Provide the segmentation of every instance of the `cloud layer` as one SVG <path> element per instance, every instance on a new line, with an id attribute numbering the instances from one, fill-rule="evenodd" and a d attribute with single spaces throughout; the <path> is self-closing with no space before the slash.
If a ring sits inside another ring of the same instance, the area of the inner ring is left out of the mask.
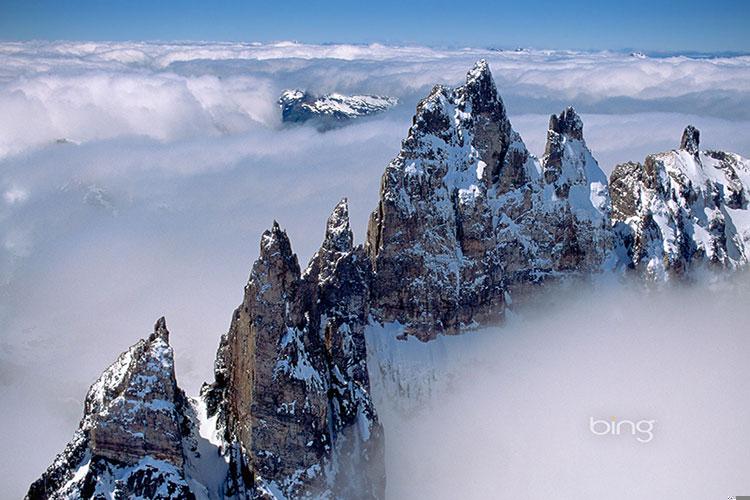
<path id="1" fill-rule="evenodd" d="M 747 277 L 743 276 L 733 286 L 725 284 L 709 293 L 703 288 L 650 291 L 622 288 L 552 290 L 537 299 L 503 327 L 475 332 L 472 336 L 448 337 L 429 344 L 383 340 L 384 331 L 372 331 L 369 341 L 374 392 L 387 437 L 388 495 L 392 498 L 471 498 L 689 499 L 690 500 L 728 496 L 749 489 L 747 428 L 742 424 L 750 418 L 750 368 L 745 361 L 750 345 L 750 339 L 741 325 L 747 322 L 739 306 L 750 300 Z M 651 440 L 625 423 L 618 434 L 596 435 L 590 431 L 590 420 L 653 422 Z M 381 371 L 372 369 L 390 357 L 397 360 L 397 383 L 381 383 Z M 424 396 L 420 403 L 413 402 L 420 393 Z"/>
<path id="2" fill-rule="evenodd" d="M 0 272 L 0 397 L 6 409 L 0 419 L 6 450 L 0 458 L 0 496 L 18 497 L 64 445 L 76 426 L 86 389 L 116 355 L 148 332 L 154 319 L 166 313 L 176 351 L 179 382 L 192 394 L 210 376 L 215 349 L 237 305 L 263 230 L 276 218 L 287 229 L 303 265 L 321 242 L 326 215 L 341 197 L 349 196 L 355 235 L 362 242 L 367 217 L 376 204 L 381 173 L 400 146 L 416 104 L 435 83 L 457 84 L 477 58 L 488 58 L 514 123 L 533 152 L 542 153 L 549 114 L 571 103 L 582 111 L 588 143 L 605 170 L 624 160 L 642 160 L 645 154 L 675 147 L 685 123 L 701 127 L 704 145 L 750 155 L 750 58 L 636 58 L 627 54 L 540 51 L 502 52 L 476 49 L 442 50 L 419 47 L 278 44 L 180 43 L 0 43 Z M 315 92 L 372 93 L 400 97 L 399 107 L 375 118 L 322 134 L 309 127 L 282 128 L 275 100 L 284 88 L 304 88 Z"/>
<path id="3" fill-rule="evenodd" d="M 643 58 L 612 52 L 589 53 L 544 51 L 438 50 L 420 47 L 393 47 L 378 45 L 306 45 L 287 42 L 271 44 L 38 43 L 0 43 L 0 106 L 6 111 L 0 121 L 0 156 L 19 153 L 62 138 L 78 141 L 101 140 L 125 135 L 144 136 L 163 141 L 249 131 L 259 124 L 274 127 L 279 123 L 274 100 L 283 88 L 297 85 L 314 91 L 375 92 L 401 97 L 407 111 L 434 83 L 457 83 L 474 60 L 485 57 L 491 64 L 497 81 L 512 112 L 548 114 L 573 103 L 584 113 L 610 113 L 657 111 L 711 116 L 734 120 L 750 120 L 746 105 L 750 91 L 750 57 L 695 59 L 684 57 Z"/>

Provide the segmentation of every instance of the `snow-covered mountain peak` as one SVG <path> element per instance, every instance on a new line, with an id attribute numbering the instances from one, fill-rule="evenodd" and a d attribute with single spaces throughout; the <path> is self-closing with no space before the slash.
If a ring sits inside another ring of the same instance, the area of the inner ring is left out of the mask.
<path id="1" fill-rule="evenodd" d="M 299 271 L 299 266 L 296 255 L 292 250 L 291 243 L 287 234 L 280 226 L 277 221 L 274 220 L 271 228 L 264 231 L 261 237 L 260 252 L 259 261 L 271 266 L 280 265 Z"/>
<path id="2" fill-rule="evenodd" d="M 572 107 L 567 107 L 558 115 L 553 114 L 550 118 L 544 155 L 541 160 L 545 184 L 553 191 L 552 198 L 568 200 L 571 208 L 581 220 L 595 221 L 599 225 L 609 225 L 610 200 L 606 176 L 586 144 L 583 134 L 583 121 Z"/>
<path id="3" fill-rule="evenodd" d="M 190 440 L 191 427 L 187 424 L 188 402 L 175 380 L 174 358 L 165 321 L 161 318 L 148 338 L 139 341 L 118 357 L 90 388 L 85 398 L 84 415 L 72 440 L 42 476 L 30 487 L 28 498 L 150 497 L 173 498 L 185 498 L 191 495 L 184 469 L 186 461 L 186 443 Z"/>
<path id="4" fill-rule="evenodd" d="M 128 349 L 93 384 L 86 397 L 84 415 L 74 438 L 29 491 L 29 498 L 321 498 L 382 499 L 385 494 L 383 431 L 371 399 L 365 329 L 377 321 L 385 325 L 371 335 L 393 335 L 385 343 L 374 337 L 377 350 L 409 334 L 425 341 L 503 319 L 507 307 L 514 307 L 548 281 L 588 279 L 626 266 L 638 275 L 663 281 L 699 265 L 733 269 L 747 264 L 750 253 L 750 162 L 734 153 L 700 150 L 699 133 L 692 125 L 685 129 L 679 149 L 648 155 L 643 163 L 617 165 L 609 182 L 586 144 L 582 119 L 571 106 L 550 117 L 544 156 L 532 156 L 512 126 L 487 63 L 478 61 L 458 87 L 436 86 L 419 104 L 401 149 L 384 170 L 378 203 L 369 220 L 365 245 L 354 246 L 347 198 L 336 204 L 326 223 L 322 243 L 303 273 L 286 231 L 275 221 L 264 234 L 242 298 L 218 347 L 212 383 L 204 384 L 199 401 L 189 401 L 176 384 L 173 353 L 165 319 L 158 319 L 151 334 Z M 312 104 L 304 91 L 287 91 L 281 99 L 300 102 L 321 115 L 339 116 L 325 106 L 351 99 L 334 94 Z M 421 385 L 404 381 L 397 366 L 380 373 L 401 391 L 422 391 Z"/>
<path id="5" fill-rule="evenodd" d="M 465 85 L 456 90 L 458 95 L 467 99 L 471 104 L 473 113 L 494 113 L 496 119 L 500 119 L 505 113 L 502 101 L 499 96 L 497 88 L 488 63 L 483 59 L 476 62 L 473 68 L 467 73 Z"/>
<path id="6" fill-rule="evenodd" d="M 736 154 L 719 151 L 699 151 L 699 130 L 689 125 L 683 132 L 680 149 L 648 155 L 643 164 L 631 162 L 616 166 L 610 178 L 615 220 L 628 224 L 632 235 L 627 241 L 633 266 L 651 279 L 660 281 L 675 277 L 686 277 L 691 268 L 709 265 L 721 268 L 734 268 L 747 264 L 750 253 L 750 214 L 748 210 L 750 179 L 750 162 Z"/>
<path id="7" fill-rule="evenodd" d="M 283 91 L 278 101 L 282 114 L 282 121 L 286 123 L 299 123 L 311 121 L 323 130 L 342 125 L 351 120 L 383 112 L 398 104 L 398 98 L 374 95 L 345 95 L 337 93 L 332 93 L 319 96 L 297 89 Z"/>
<path id="8" fill-rule="evenodd" d="M 323 244 L 302 275 L 286 233 L 276 223 L 262 235 L 260 255 L 254 264 L 242 303 L 235 311 L 229 331 L 222 337 L 215 364 L 215 379 L 202 390 L 209 418 L 216 418 L 216 426 L 221 432 L 231 473 L 227 483 L 230 490 L 255 498 L 265 488 L 278 498 L 335 497 L 350 489 L 360 498 L 381 498 L 383 494 L 382 459 L 382 432 L 370 400 L 363 329 L 367 319 L 368 266 L 361 249 L 353 249 L 346 201 L 342 200 L 334 209 L 327 225 Z"/>
<path id="9" fill-rule="evenodd" d="M 428 339 L 443 330 L 457 330 L 479 320 L 502 316 L 508 292 L 565 272 L 597 271 L 608 258 L 613 243 L 609 231 L 609 198 L 605 176 L 583 141 L 581 120 L 571 107 L 552 119 L 547 154 L 541 162 L 529 153 L 519 134 L 512 127 L 488 64 L 481 60 L 468 72 L 465 84 L 453 89 L 437 85 L 418 105 L 412 126 L 397 157 L 388 165 L 382 179 L 380 204 L 371 216 L 366 247 L 374 265 L 376 310 L 385 319 L 406 323 L 408 332 Z"/>

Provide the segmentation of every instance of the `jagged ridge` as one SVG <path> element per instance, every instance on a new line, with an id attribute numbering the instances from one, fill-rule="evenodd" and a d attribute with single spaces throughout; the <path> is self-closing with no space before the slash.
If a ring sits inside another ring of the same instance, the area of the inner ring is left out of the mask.
<path id="1" fill-rule="evenodd" d="M 502 317 L 509 292 L 523 294 L 527 286 L 564 272 L 596 272 L 608 259 L 613 246 L 609 233 L 609 201 L 606 178 L 583 141 L 582 124 L 572 108 L 552 117 L 545 157 L 540 161 L 528 152 L 519 134 L 513 130 L 486 61 L 480 61 L 467 75 L 466 84 L 453 90 L 439 85 L 419 105 L 407 138 L 398 156 L 387 167 L 382 179 L 379 204 L 368 224 L 367 248 L 375 274 L 373 298 L 377 316 L 384 321 L 399 321 L 408 325 L 409 332 L 426 339 L 442 331 L 453 332 L 479 321 L 496 320 Z"/>
<path id="2" fill-rule="evenodd" d="M 689 269 L 710 267 L 735 269 L 747 265 L 750 245 L 750 216 L 748 209 L 750 178 L 750 162 L 736 154 L 717 151 L 700 151 L 699 146 L 700 133 L 694 126 L 687 126 L 683 134 L 679 149 L 647 156 L 643 164 L 631 162 L 619 165 L 614 169 L 611 178 L 613 205 L 613 219 L 626 227 L 624 242 L 628 250 L 629 266 L 648 278 L 657 281 L 688 276 Z"/>

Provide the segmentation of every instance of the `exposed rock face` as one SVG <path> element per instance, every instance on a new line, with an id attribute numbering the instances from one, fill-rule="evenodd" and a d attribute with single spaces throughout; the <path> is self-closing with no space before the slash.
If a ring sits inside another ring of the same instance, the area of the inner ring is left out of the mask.
<path id="1" fill-rule="evenodd" d="M 601 169 L 588 148 L 583 137 L 583 122 L 571 106 L 558 115 L 551 115 L 544 155 L 541 160 L 543 172 L 544 208 L 537 223 L 547 227 L 553 238 L 546 243 L 551 246 L 550 255 L 555 273 L 590 273 L 614 267 L 615 261 L 614 249 L 617 244 L 612 233 L 610 217 L 611 203 L 606 175 Z"/>
<path id="2" fill-rule="evenodd" d="M 229 331 L 222 339 L 216 362 L 216 381 L 203 390 L 210 415 L 216 415 L 228 446 L 238 448 L 241 459 L 231 468 L 236 471 L 231 489 L 238 492 L 257 490 L 279 491 L 290 497 L 331 494 L 348 498 L 382 498 L 384 494 L 384 473 L 382 431 L 370 399 L 363 330 L 368 311 L 369 267 L 361 248 L 353 248 L 346 201 L 341 202 L 329 219 L 323 244 L 303 275 L 286 234 L 276 223 L 262 236 L 260 256 L 253 267 L 243 303 L 236 311 Z"/>
<path id="3" fill-rule="evenodd" d="M 341 200 L 328 220 L 324 242 L 310 263 L 304 277 L 308 283 L 315 283 L 317 288 L 317 313 L 319 317 L 319 330 L 323 338 L 330 377 L 330 420 L 334 445 L 333 460 L 338 469 L 334 492 L 339 498 L 384 498 L 385 474 L 383 431 L 370 397 L 370 386 L 364 330 L 369 319 L 371 275 L 370 264 L 362 246 L 353 247 L 353 235 L 350 229 L 347 200 Z"/>
<path id="4" fill-rule="evenodd" d="M 357 95 L 347 96 L 334 93 L 321 96 L 317 96 L 301 90 L 286 90 L 281 95 L 278 102 L 282 112 L 282 121 L 286 123 L 299 123 L 311 121 L 320 129 L 325 130 L 342 125 L 354 119 L 383 112 L 399 103 L 396 98 L 370 95 Z"/>
<path id="5" fill-rule="evenodd" d="M 86 397 L 84 415 L 72 440 L 42 476 L 32 484 L 27 495 L 28 499 L 59 498 L 194 498 L 185 477 L 185 448 L 190 439 L 189 433 L 191 428 L 185 417 L 187 400 L 175 381 L 172 349 L 169 345 L 165 321 L 162 317 L 147 340 L 141 340 L 120 356 L 91 387 Z"/>
<path id="6" fill-rule="evenodd" d="M 521 292 L 529 285 L 561 272 L 597 271 L 603 264 L 612 246 L 609 228 L 609 198 L 605 177 L 583 142 L 582 124 L 572 108 L 552 118 L 546 154 L 541 163 L 531 155 L 511 125 L 487 64 L 482 60 L 468 73 L 465 85 L 454 89 L 438 86 L 419 105 L 407 138 L 398 156 L 388 165 L 382 179 L 379 205 L 370 218 L 366 248 L 376 274 L 373 291 L 375 312 L 381 320 L 406 323 L 408 332 L 427 340 L 442 331 L 453 332 L 478 320 L 501 318 L 504 312 L 506 291 Z"/>
<path id="7" fill-rule="evenodd" d="M 750 162 L 736 154 L 714 151 L 699 151 L 699 131 L 689 125 L 683 133 L 680 149 L 647 156 L 643 164 L 630 162 L 617 166 L 610 177 L 613 207 L 613 219 L 627 225 L 629 229 L 627 243 L 631 266 L 650 279 L 662 280 L 685 275 L 690 268 L 708 265 L 731 268 L 747 264 L 750 253 L 750 213 L 748 209 L 750 178 Z"/>
<path id="8" fill-rule="evenodd" d="M 693 155 L 699 154 L 700 131 L 691 125 L 689 125 L 684 129 L 680 145 L 680 150 L 684 150 Z"/>

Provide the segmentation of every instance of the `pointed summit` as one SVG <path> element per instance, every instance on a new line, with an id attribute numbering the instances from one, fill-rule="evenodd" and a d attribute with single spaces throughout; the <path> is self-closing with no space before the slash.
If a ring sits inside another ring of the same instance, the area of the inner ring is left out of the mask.
<path id="1" fill-rule="evenodd" d="M 154 327 L 154 331 L 149 337 L 149 341 L 152 341 L 158 338 L 164 340 L 168 345 L 169 341 L 169 332 L 166 325 L 166 321 L 164 315 L 157 320 Z"/>
<path id="2" fill-rule="evenodd" d="M 193 438 L 189 427 L 185 425 L 187 416 L 185 395 L 176 384 L 173 349 L 163 341 L 168 335 L 164 318 L 160 318 L 148 340 L 140 340 L 117 358 L 90 388 L 85 398 L 84 415 L 72 440 L 42 476 L 31 485 L 27 495 L 28 499 L 105 497 L 110 498 L 152 498 L 155 492 L 165 492 L 162 498 L 192 498 L 185 473 L 186 447 Z M 97 495 L 91 495 L 95 487 Z"/>
<path id="3" fill-rule="evenodd" d="M 544 155 L 542 161 L 545 182 L 554 185 L 558 196 L 567 199 L 570 186 L 577 184 L 588 184 L 592 182 L 598 182 L 606 186 L 606 178 L 588 149 L 583 138 L 583 122 L 573 107 L 569 106 L 557 115 L 550 116 Z"/>
<path id="4" fill-rule="evenodd" d="M 467 73 L 465 84 L 455 88 L 438 86 L 419 104 L 407 137 L 398 155 L 387 167 L 382 178 L 379 205 L 372 213 L 368 226 L 366 249 L 375 272 L 372 295 L 375 299 L 375 309 L 382 313 L 382 319 L 409 324 L 410 332 L 426 340 L 441 331 L 454 331 L 474 319 L 473 312 L 481 309 L 489 318 L 501 314 L 504 306 L 501 282 L 505 275 L 491 270 L 500 259 L 494 224 L 498 208 L 495 200 L 512 192 L 506 199 L 528 201 L 534 188 L 531 183 L 539 177 L 539 170 L 520 137 L 512 128 L 487 62 L 481 59 Z M 519 205 L 502 207 L 512 220 L 529 209 Z"/>
<path id="5" fill-rule="evenodd" d="M 260 254 L 253 266 L 248 286 L 253 283 L 258 287 L 256 291 L 262 294 L 279 292 L 283 293 L 300 278 L 300 268 L 297 256 L 292 250 L 291 244 L 287 233 L 279 226 L 278 222 L 274 221 L 272 227 L 263 233 L 260 244 Z"/>
<path id="6" fill-rule="evenodd" d="M 485 59 L 481 59 L 476 62 L 471 70 L 467 74 L 467 83 L 478 80 L 492 80 L 491 69 L 490 71 L 489 65 Z"/>
<path id="7" fill-rule="evenodd" d="M 573 107 L 567 107 L 557 115 L 553 114 L 550 118 L 544 155 L 541 159 L 545 188 L 550 206 L 558 219 L 553 226 L 557 232 L 555 239 L 562 245 L 553 251 L 561 270 L 598 269 L 607 258 L 607 253 L 612 247 L 612 239 L 609 233 L 610 196 L 607 186 L 607 179 L 585 142 L 583 135 L 583 122 Z"/>
<path id="8" fill-rule="evenodd" d="M 699 151 L 700 134 L 699 130 L 692 125 L 688 125 L 684 130 L 682 136 L 680 145 L 680 149 L 684 150 L 694 155 L 698 153 Z"/>
<path id="9" fill-rule="evenodd" d="M 348 205 L 348 200 L 344 197 L 336 206 L 327 221 L 325 237 L 323 245 L 326 249 L 341 252 L 347 252 L 351 250 L 353 246 L 353 234 L 350 227 Z"/>
<path id="10" fill-rule="evenodd" d="M 296 256 L 293 254 L 290 241 L 286 232 L 280 226 L 276 220 L 274 220 L 271 228 L 265 231 L 261 237 L 260 254 L 260 260 L 266 260 L 280 258 L 284 260 L 291 259 L 293 256 L 296 261 Z"/>
<path id="11" fill-rule="evenodd" d="M 558 115 L 551 115 L 549 123 L 549 132 L 553 132 L 564 135 L 572 139 L 581 140 L 583 139 L 583 122 L 572 106 L 569 106 Z M 549 133 L 547 147 L 549 147 Z"/>
<path id="12" fill-rule="evenodd" d="M 227 455 L 231 477 L 227 480 L 238 494 L 232 498 L 258 498 L 267 496 L 251 493 L 265 481 L 273 482 L 286 498 L 383 498 L 384 483 L 377 473 L 384 468 L 381 439 L 382 433 L 368 393 L 364 325 L 367 320 L 369 264 L 361 248 L 354 255 L 346 198 L 337 204 L 328 220 L 323 244 L 302 276 L 286 234 L 276 222 L 262 236 L 260 258 L 254 263 L 241 305 L 235 311 L 229 331 L 222 338 L 216 359 L 214 384 L 203 388 L 209 418 L 216 416 L 218 427 L 232 447 Z M 353 485 L 353 494 L 337 494 L 348 484 Z M 376 491 L 373 495 L 360 494 L 368 490 Z"/>
<path id="13" fill-rule="evenodd" d="M 467 74 L 465 86 L 463 88 L 464 93 L 472 105 L 472 111 L 475 113 L 491 113 L 496 115 L 496 119 L 502 119 L 504 115 L 504 108 L 498 94 L 496 86 L 488 63 L 483 59 L 476 62 L 474 66 Z"/>
<path id="14" fill-rule="evenodd" d="M 353 239 L 353 234 L 350 227 L 347 198 L 343 198 L 335 207 L 327 221 L 325 235 L 321 246 L 310 261 L 303 275 L 315 282 L 328 279 L 334 271 L 338 261 L 345 256 L 350 254 L 354 250 Z"/>

